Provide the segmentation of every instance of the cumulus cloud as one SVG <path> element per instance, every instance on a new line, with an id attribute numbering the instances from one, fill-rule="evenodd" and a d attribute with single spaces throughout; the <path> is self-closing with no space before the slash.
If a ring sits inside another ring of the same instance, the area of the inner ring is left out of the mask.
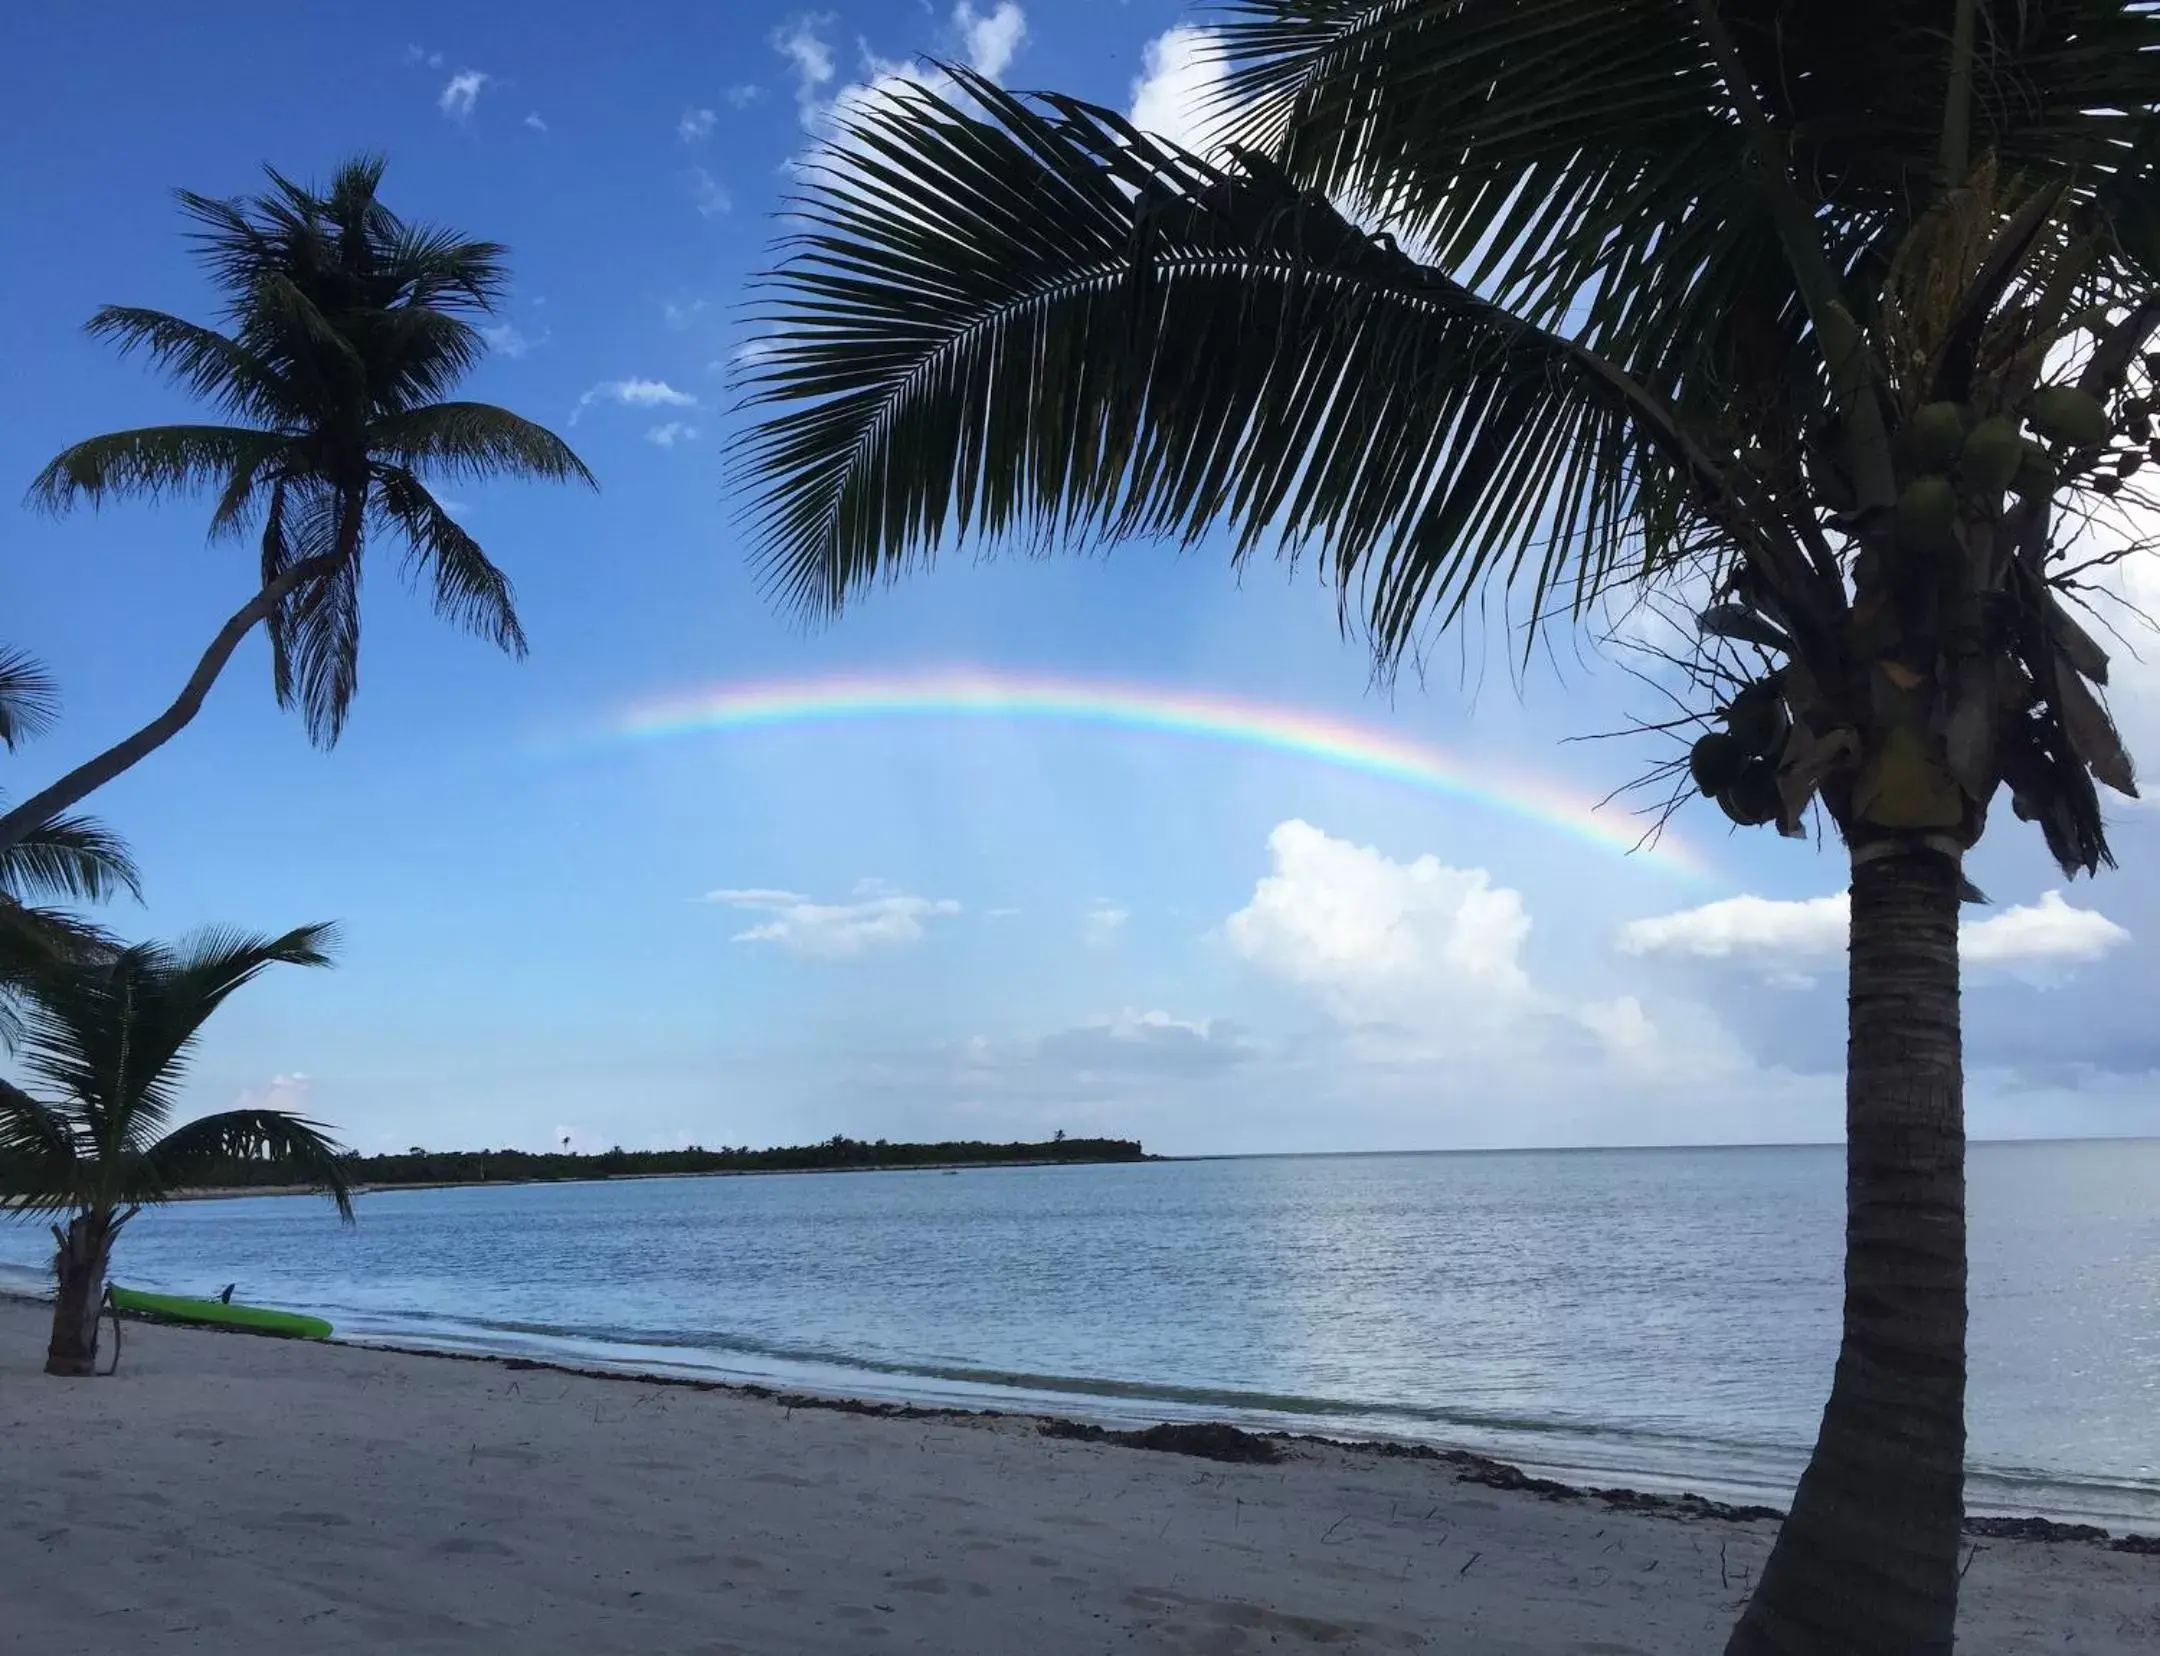
<path id="1" fill-rule="evenodd" d="M 823 35 L 834 19 L 828 14 L 804 14 L 782 25 L 770 38 L 773 48 L 787 59 L 795 74 L 798 111 L 805 128 L 821 134 L 846 126 L 884 98 L 918 87 L 949 96 L 954 90 L 952 79 L 931 65 L 881 56 L 862 44 L 859 78 L 833 89 L 838 73 L 834 50 Z M 938 50 L 965 62 L 973 71 L 995 80 L 1005 73 L 1026 37 L 1024 8 L 1010 0 L 980 10 L 972 0 L 959 0 L 947 16 Z"/>
<path id="2" fill-rule="evenodd" d="M 824 89 L 834 80 L 837 70 L 832 48 L 820 32 L 834 21 L 831 13 L 803 13 L 783 23 L 768 38 L 773 49 L 789 62 L 796 79 L 796 102 L 805 125 L 813 125 L 826 102 Z"/>
<path id="3" fill-rule="evenodd" d="M 710 108 L 696 107 L 685 110 L 678 121 L 676 130 L 679 138 L 684 144 L 695 144 L 710 136 L 717 119 L 716 112 Z"/>
<path id="4" fill-rule="evenodd" d="M 741 83 L 728 88 L 723 95 L 730 107 L 739 110 L 745 108 L 762 96 L 762 87 L 751 83 Z"/>
<path id="5" fill-rule="evenodd" d="M 405 54 L 405 60 L 408 64 L 434 68 L 440 68 L 445 60 L 441 51 L 428 49 L 416 44 L 408 44 Z"/>
<path id="6" fill-rule="evenodd" d="M 697 397 L 676 389 L 663 380 L 633 377 L 597 383 L 582 394 L 570 417 L 572 425 L 587 408 L 598 402 L 611 402 L 625 407 L 642 408 L 671 407 L 687 408 L 697 406 Z"/>
<path id="7" fill-rule="evenodd" d="M 699 427 L 679 421 L 669 421 L 649 428 L 644 434 L 645 440 L 661 448 L 668 448 L 696 439 L 699 434 Z"/>
<path id="8" fill-rule="evenodd" d="M 482 90 L 493 78 L 487 73 L 472 69 L 464 69 L 453 75 L 443 88 L 438 98 L 438 107 L 446 117 L 462 121 L 471 115 Z"/>
<path id="9" fill-rule="evenodd" d="M 952 24 L 962 43 L 963 56 L 975 71 L 992 79 L 1002 77 L 1026 35 L 1026 24 L 1022 8 L 1012 0 L 1004 0 L 987 12 L 978 13 L 968 0 L 960 0 L 952 14 Z"/>
<path id="10" fill-rule="evenodd" d="M 1621 932 L 1617 946 L 1626 954 L 1734 962 L 1792 981 L 1809 981 L 1798 974 L 1846 952 L 1849 932 L 1849 899 L 1842 894 L 1788 902 L 1746 895 L 1671 914 L 1630 922 Z M 2060 970 L 2091 962 L 2131 939 L 2127 930 L 2096 911 L 2072 907 L 2053 889 L 2032 903 L 1960 925 L 1960 953 L 1966 965 L 2025 973 Z"/>
<path id="11" fill-rule="evenodd" d="M 1257 884 L 1249 904 L 1226 921 L 1225 934 L 1237 953 L 1278 977 L 1317 990 L 1340 1016 L 1387 1020 L 1468 993 L 1482 998 L 1520 996 L 1529 987 L 1518 957 L 1531 925 L 1519 893 L 1495 886 L 1486 870 L 1450 868 L 1429 854 L 1403 864 L 1374 849 L 1330 836 L 1307 822 L 1293 819 L 1278 826 L 1268 838 L 1273 870 Z"/>
<path id="12" fill-rule="evenodd" d="M 544 133 L 549 130 L 547 122 L 536 112 L 529 112 L 523 119 L 522 124 L 530 129 Z"/>
<path id="13" fill-rule="evenodd" d="M 1082 940 L 1091 948 L 1107 948 L 1117 941 L 1130 917 L 1129 909 L 1107 900 L 1097 902 L 1083 915 L 1081 929 Z"/>
<path id="14" fill-rule="evenodd" d="M 1209 102 L 1223 85 L 1226 69 L 1217 32 L 1181 24 L 1150 40 L 1144 48 L 1142 72 L 1131 84 L 1130 120 L 1137 127 L 1204 154 L 1220 118 Z"/>
<path id="15" fill-rule="evenodd" d="M 854 902 L 821 904 L 799 893 L 765 888 L 723 889 L 708 893 L 705 901 L 766 917 L 733 935 L 734 942 L 774 944 L 799 957 L 828 960 L 856 958 L 871 951 L 920 943 L 926 936 L 925 920 L 961 913 L 959 902 L 892 891 L 875 882 L 858 884 Z"/>

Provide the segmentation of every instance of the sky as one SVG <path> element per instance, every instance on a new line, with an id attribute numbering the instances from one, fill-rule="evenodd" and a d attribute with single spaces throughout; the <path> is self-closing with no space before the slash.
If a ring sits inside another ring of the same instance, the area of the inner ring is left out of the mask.
<path id="1" fill-rule="evenodd" d="M 0 272 L 0 477 L 24 485 L 65 444 L 102 431 L 192 417 L 185 397 L 80 332 L 96 305 L 132 302 L 212 319 L 169 191 L 249 192 L 264 162 L 315 179 L 357 151 L 385 154 L 391 205 L 510 245 L 515 281 L 467 391 L 552 425 L 597 472 L 598 493 L 529 485 L 451 488 L 454 511 L 512 576 L 533 652 L 519 665 L 434 619 L 380 546 L 370 562 L 360 696 L 343 742 L 325 754 L 274 703 L 261 639 L 246 644 L 192 729 L 91 802 L 137 849 L 147 896 L 104 917 L 133 936 L 340 920 L 339 967 L 273 974 L 217 1015 L 190 1074 L 189 1105 L 300 1107 L 360 1149 L 719 1144 L 1115 1133 L 1167 1153 L 1835 1140 L 1842 1124 L 1842 858 L 1690 807 L 1654 852 L 1628 852 L 1642 824 L 1598 799 L 1674 753 L 1668 738 L 1580 740 L 1660 709 L 1604 646 L 1562 629 L 1525 665 L 1503 615 L 1435 645 L 1420 670 L 1383 685 L 1312 570 L 1142 543 L 1063 560 L 964 549 L 824 625 L 777 609 L 757 582 L 721 458 L 752 278 L 772 263 L 796 166 L 850 105 L 935 58 L 1109 105 L 1178 137 L 1212 74 L 1204 25 L 1167 0 L 871 0 L 809 12 L 756 4 L 319 5 L 284 9 L 273 28 L 126 0 L 100 8 L 12 8 L 0 31 L 0 213 L 12 245 Z M 2126 801 L 2112 825 L 2122 871 L 2069 884 L 2005 810 L 1969 865 L 1994 902 L 1966 918 L 1969 1121 L 1983 1137 L 2160 1133 L 2152 986 L 2160 917 L 2160 816 Z M 181 500 L 47 519 L 0 500 L 0 641 L 36 652 L 63 684 L 64 723 L 0 772 L 17 798 L 164 706 L 251 582 L 245 546 L 205 543 L 208 502 Z M 2119 654 L 2113 700 L 2134 748 L 2160 752 L 2160 651 Z"/>

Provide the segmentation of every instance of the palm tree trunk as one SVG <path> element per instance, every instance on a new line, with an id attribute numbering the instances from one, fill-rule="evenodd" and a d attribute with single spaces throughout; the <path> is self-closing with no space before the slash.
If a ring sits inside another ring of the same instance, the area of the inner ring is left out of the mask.
<path id="1" fill-rule="evenodd" d="M 125 739 L 63 776 L 55 783 L 0 816 L 0 853 L 12 848 L 31 833 L 155 751 L 193 721 L 209 691 L 243 638 L 304 581 L 332 572 L 341 560 L 334 552 L 297 563 L 264 586 L 222 626 L 180 694 L 162 713 Z"/>
<path id="2" fill-rule="evenodd" d="M 1946 1656 L 1953 1650 L 1965 1432 L 1966 1241 L 1958 964 L 1959 873 L 1947 856 L 1902 847 L 1893 856 L 1855 863 L 1852 882 L 1847 1127 L 1848 1205 L 1843 1335 L 1834 1381 L 1815 1449 L 1752 1600 L 1726 1648 L 1730 1656 Z"/>
<path id="3" fill-rule="evenodd" d="M 55 1262 L 57 1290 L 45 1373 L 58 1376 L 77 1377 L 94 1375 L 105 1282 L 114 1230 L 110 1214 L 92 1212 L 75 1214 L 64 1233 L 53 1227 L 59 1246 Z"/>

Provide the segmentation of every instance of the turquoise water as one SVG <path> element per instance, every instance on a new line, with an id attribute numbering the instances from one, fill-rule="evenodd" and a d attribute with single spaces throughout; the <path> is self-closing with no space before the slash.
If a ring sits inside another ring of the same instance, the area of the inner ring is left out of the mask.
<path id="1" fill-rule="evenodd" d="M 691 1179 L 370 1194 L 348 1232 L 315 1200 L 261 1199 L 183 1204 L 140 1218 L 123 1239 L 117 1277 L 132 1286 L 201 1293 L 237 1280 L 240 1298 L 320 1312 L 346 1337 L 548 1356 L 922 1401 L 1043 1409 L 1107 1420 L 1208 1417 L 1345 1436 L 1386 1435 L 1482 1449 L 1570 1479 L 1784 1501 L 1804 1457 L 1829 1380 L 1837 1329 L 1842 1159 L 1836 1148 L 1784 1148 L 1247 1159 L 1124 1166 Z M 1972 1288 L 1969 1503 L 1977 1510 L 2029 1512 L 2160 1531 L 2160 1141 L 1975 1146 L 1971 1156 Z M 0 1222 L 0 1260 L 20 1280 L 50 1251 L 40 1228 Z"/>

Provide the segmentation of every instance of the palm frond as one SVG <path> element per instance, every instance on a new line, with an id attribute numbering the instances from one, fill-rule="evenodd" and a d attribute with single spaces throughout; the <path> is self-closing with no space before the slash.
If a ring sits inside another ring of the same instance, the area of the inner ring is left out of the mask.
<path id="1" fill-rule="evenodd" d="M 272 487 L 262 535 L 261 579 L 266 587 L 299 563 L 345 551 L 331 573 L 301 583 L 269 618 L 274 690 L 280 706 L 300 709 L 311 741 L 328 748 L 336 743 L 357 687 L 360 616 L 359 606 L 363 507 L 321 484 Z M 349 516 L 354 526 L 348 540 L 345 524 Z"/>
<path id="2" fill-rule="evenodd" d="M 0 894 L 22 901 L 37 897 L 60 897 L 83 901 L 103 902 L 122 892 L 141 898 L 140 875 L 124 842 L 101 824 L 81 815 L 53 818 L 0 852 Z"/>
<path id="3" fill-rule="evenodd" d="M 322 1125 L 288 1113 L 263 1109 L 238 1109 L 202 1117 L 182 1125 L 147 1147 L 134 1165 L 125 1199 L 147 1204 L 167 1200 L 173 1193 L 206 1183 L 230 1162 L 262 1160 L 289 1170 L 295 1180 L 329 1195 L 343 1221 L 354 1220 L 349 1183 L 340 1147 Z"/>
<path id="4" fill-rule="evenodd" d="M 277 427 L 295 414 L 276 370 L 236 340 L 207 327 L 149 308 L 105 305 L 85 325 L 91 337 L 114 344 L 123 358 L 140 348 L 177 383 L 192 394 L 218 406 L 228 416 Z"/>
<path id="5" fill-rule="evenodd" d="M 0 747 L 12 750 L 50 729 L 59 714 L 58 685 L 38 662 L 27 653 L 14 648 L 0 647 Z"/>
<path id="6" fill-rule="evenodd" d="M 1671 553 L 1687 501 L 1710 507 L 1724 490 L 1717 468 L 1655 398 L 1578 347 L 1524 322 L 1353 224 L 1250 152 L 1214 166 L 1134 131 L 1113 114 L 1064 99 L 1023 100 L 956 70 L 983 119 L 926 90 L 880 103 L 823 160 L 763 328 L 778 342 L 747 368 L 743 383 L 762 419 L 736 447 L 769 576 L 788 600 L 822 610 L 947 540 L 1169 536 L 1190 543 L 1218 520 L 1234 526 L 1237 550 L 1318 547 L 1344 594 L 1359 590 L 1376 643 L 1390 654 L 1407 645 L 1421 616 L 1453 614 L 1486 577 L 1591 595 L 1605 580 Z"/>
<path id="7" fill-rule="evenodd" d="M 78 1155 L 75 1125 L 65 1112 L 34 1098 L 15 1085 L 0 1078 L 0 1198 L 5 1198 L 18 1218 L 63 1214 L 77 1205 L 82 1192 L 84 1167 Z"/>
<path id="8" fill-rule="evenodd" d="M 112 433 L 76 443 L 47 464 L 29 489 L 28 504 L 57 514 L 85 497 L 95 506 L 110 496 L 156 498 L 208 487 L 228 489 L 236 475 L 253 473 L 284 455 L 288 440 L 282 433 L 223 426 L 165 426 Z"/>
<path id="9" fill-rule="evenodd" d="M 421 476 L 433 475 L 478 480 L 507 475 L 549 481 L 575 481 L 597 488 L 597 479 L 564 441 L 542 426 L 493 405 L 470 402 L 441 402 L 382 417 L 371 424 L 368 435 L 369 451 L 383 462 Z"/>
<path id="10" fill-rule="evenodd" d="M 402 533 L 409 547 L 409 565 L 424 570 L 430 579 L 436 612 L 520 659 L 526 654 L 527 642 L 515 610 L 513 588 L 507 576 L 487 558 L 479 544 L 440 505 L 411 471 L 393 465 L 377 468 L 377 500 L 382 511 Z"/>

